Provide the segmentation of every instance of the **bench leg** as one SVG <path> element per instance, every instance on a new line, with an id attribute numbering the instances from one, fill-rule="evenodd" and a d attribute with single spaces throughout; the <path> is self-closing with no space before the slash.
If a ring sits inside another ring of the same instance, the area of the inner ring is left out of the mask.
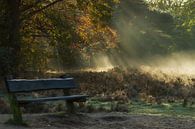
<path id="1" fill-rule="evenodd" d="M 24 124 L 22 117 L 22 113 L 20 109 L 20 107 L 17 101 L 15 96 L 13 94 L 9 94 L 8 98 L 9 96 L 9 99 L 10 107 L 13 114 L 13 121 L 12 119 L 13 124 L 17 124 L 20 125 Z"/>
<path id="2" fill-rule="evenodd" d="M 68 102 L 68 100 L 66 101 L 67 113 L 75 113 L 75 110 L 73 101 L 69 100 Z M 69 90 L 63 90 L 65 96 L 66 94 L 67 96 L 71 94 L 70 93 Z"/>
<path id="3" fill-rule="evenodd" d="M 67 111 L 69 113 L 75 113 L 75 109 L 73 101 L 66 101 Z"/>

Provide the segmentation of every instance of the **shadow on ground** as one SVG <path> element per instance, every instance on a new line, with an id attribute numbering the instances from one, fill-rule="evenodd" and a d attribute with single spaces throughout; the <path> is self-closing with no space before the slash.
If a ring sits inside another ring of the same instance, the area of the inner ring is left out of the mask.
<path id="1" fill-rule="evenodd" d="M 0 129 L 131 129 L 164 129 L 194 129 L 195 127 L 195 119 L 187 118 L 169 117 L 161 116 L 139 115 L 130 115 L 126 113 L 118 113 L 114 112 L 116 113 L 89 113 L 72 115 L 68 115 L 63 113 L 53 114 L 42 114 L 24 115 L 24 119 L 28 122 L 28 127 L 21 127 L 3 124 L 6 120 L 10 118 L 10 115 L 0 115 L 1 122 L 0 123 Z"/>

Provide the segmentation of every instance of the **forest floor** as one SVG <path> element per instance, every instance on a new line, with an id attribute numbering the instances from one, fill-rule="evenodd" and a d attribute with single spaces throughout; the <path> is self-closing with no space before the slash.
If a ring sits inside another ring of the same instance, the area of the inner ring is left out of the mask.
<path id="1" fill-rule="evenodd" d="M 186 95 L 186 91 L 195 91 L 187 88 L 191 86 L 195 87 L 195 79 L 186 78 L 182 77 L 173 79 L 166 75 L 162 74 L 162 76 L 149 76 L 148 72 L 146 74 L 131 70 L 128 72 L 113 70 L 114 71 L 97 73 L 89 72 L 71 74 L 79 83 L 81 88 L 79 93 L 93 96 L 87 101 L 83 111 L 81 110 L 82 113 L 74 115 L 70 115 L 62 113 L 55 113 L 64 110 L 64 102 L 60 103 L 48 103 L 44 105 L 35 105 L 28 107 L 30 108 L 23 111 L 29 113 L 24 115 L 24 119 L 28 125 L 27 127 L 21 127 L 4 124 L 12 115 L 6 114 L 0 114 L 0 129 L 195 129 L 195 105 L 184 107 L 182 105 L 183 100 L 178 100 L 176 99 Z M 8 105 L 5 101 L 0 101 L 0 113 L 10 113 Z M 60 96 L 60 93 L 52 91 L 46 93 L 47 96 L 55 94 Z M 154 97 L 162 98 L 161 104 L 157 104 L 157 98 Z M 35 112 L 41 112 L 41 114 L 31 114 Z M 170 98 L 166 98 L 168 92 L 169 94 Z M 49 114 L 44 112 L 55 112 Z M 36 97 L 40 94 L 35 94 Z M 194 98 L 193 94 L 191 97 Z"/>
<path id="2" fill-rule="evenodd" d="M 191 118 L 185 118 L 170 116 L 163 116 L 147 115 L 143 115 L 139 114 L 135 115 L 126 113 L 120 113 L 114 112 L 106 113 L 102 112 L 100 113 L 84 113 L 72 115 L 68 115 L 63 113 L 53 114 L 28 114 L 24 115 L 24 118 L 27 122 L 28 126 L 26 127 L 22 127 L 4 124 L 4 122 L 10 118 L 12 116 L 11 115 L 4 114 L 6 115 L 0 115 L 0 129 L 195 129 L 195 119 Z"/>

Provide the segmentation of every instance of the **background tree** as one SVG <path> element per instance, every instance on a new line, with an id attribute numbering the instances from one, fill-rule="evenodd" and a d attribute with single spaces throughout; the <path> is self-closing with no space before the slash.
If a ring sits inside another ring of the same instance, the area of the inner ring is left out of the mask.
<path id="1" fill-rule="evenodd" d="M 6 73 L 13 74 L 18 73 L 27 70 L 40 71 L 47 68 L 50 60 L 50 58 L 57 59 L 58 64 L 62 64 L 63 67 L 73 66 L 77 64 L 82 64 L 79 58 L 83 58 L 83 56 L 79 56 L 81 51 L 86 53 L 84 57 L 86 60 L 90 52 L 88 50 L 102 45 L 106 46 L 110 46 L 111 41 L 111 37 L 114 36 L 114 33 L 108 25 L 110 17 L 111 19 L 112 8 L 116 2 L 107 2 L 102 0 L 96 1 L 90 2 L 92 1 L 66 0 L 68 1 L 58 0 L 13 0 L 8 1 L 2 1 L 2 10 L 1 15 L 3 19 L 2 24 L 4 26 L 8 26 L 9 30 L 7 27 L 1 28 L 3 33 L 5 29 L 6 37 L 10 39 L 0 39 L 5 40 L 6 50 L 1 44 L 2 50 L 2 58 L 7 58 L 2 61 L 2 69 L 6 70 L 2 73 L 4 74 Z M 86 9 L 82 8 L 85 6 L 87 7 Z M 5 53 L 5 51 L 9 53 Z"/>
<path id="2" fill-rule="evenodd" d="M 93 58 L 100 53 L 103 53 L 114 61 L 121 62 L 121 60 L 129 60 L 130 57 L 143 60 L 154 55 L 165 55 L 177 51 L 194 49 L 195 45 L 192 43 L 194 40 L 194 1 L 192 0 L 176 2 L 169 0 L 148 0 L 147 3 L 142 0 L 131 0 L 125 1 L 113 0 L 109 1 L 103 0 L 34 0 L 2 0 L 0 4 L 1 8 L 0 13 L 1 22 L 0 20 L 0 60 L 1 58 L 0 66 L 2 70 L 1 74 L 14 74 L 26 71 L 37 71 L 43 72 L 49 69 L 57 69 L 62 70 L 68 68 L 68 69 L 77 67 L 90 66 L 94 65 Z"/>
<path id="3" fill-rule="evenodd" d="M 11 0 L 5 0 L 1 1 L 1 3 L 2 9 L 1 7 L 2 24 L 1 22 L 2 32 L 3 32 L 5 37 L 1 37 L 1 49 L 7 52 L 0 57 L 3 58 L 2 63 L 1 69 L 5 69 L 4 70 L 2 74 L 15 74 L 19 72 L 21 68 L 22 67 L 20 62 L 21 58 L 21 34 L 20 32 L 22 28 L 23 23 L 27 18 L 31 17 L 36 14 L 61 0 L 51 1 L 33 1 Z M 33 8 L 37 8 L 38 9 L 33 9 Z M 28 11 L 27 15 L 26 11 Z"/>

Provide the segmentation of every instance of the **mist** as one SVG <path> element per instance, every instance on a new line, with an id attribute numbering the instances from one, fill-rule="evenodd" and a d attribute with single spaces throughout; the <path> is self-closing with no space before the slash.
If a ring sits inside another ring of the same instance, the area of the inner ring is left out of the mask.
<path id="1" fill-rule="evenodd" d="M 195 76 L 195 53 L 194 51 L 191 51 L 187 52 L 181 52 L 173 53 L 170 55 L 163 57 L 154 57 L 150 60 L 152 60 L 152 63 L 147 66 L 151 66 L 152 70 L 153 69 L 155 68 L 160 70 L 165 73 L 173 75 L 186 75 Z"/>
<path id="2" fill-rule="evenodd" d="M 189 41 L 184 39 L 182 41 L 175 38 L 176 33 L 175 32 L 174 21 L 172 17 L 168 14 L 163 14 L 156 11 L 152 11 L 148 9 L 146 4 L 140 0 L 134 1 L 128 0 L 130 1 L 121 1 L 120 5 L 116 8 L 113 19 L 113 25 L 117 31 L 120 38 L 120 42 L 117 48 L 113 49 L 106 53 L 103 53 L 93 59 L 96 65 L 97 71 L 104 71 L 111 68 L 116 67 L 125 68 L 132 67 L 139 68 L 146 71 L 161 71 L 165 73 L 174 75 L 175 74 L 179 75 L 183 74 L 194 75 L 195 73 L 195 61 L 193 60 L 195 57 L 195 51 L 188 46 L 188 44 L 182 45 Z"/>

